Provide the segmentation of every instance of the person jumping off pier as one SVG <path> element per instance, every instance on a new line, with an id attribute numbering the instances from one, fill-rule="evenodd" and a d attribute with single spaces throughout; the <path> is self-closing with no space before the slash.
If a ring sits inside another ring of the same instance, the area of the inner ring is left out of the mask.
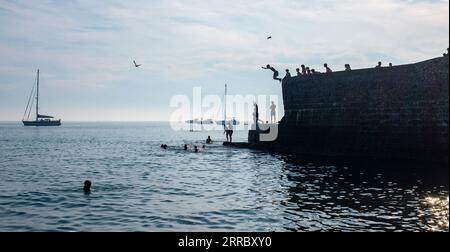
<path id="1" fill-rule="evenodd" d="M 268 64 L 266 67 L 262 67 L 262 69 L 268 69 L 272 71 L 273 73 L 273 79 L 276 80 L 277 80 L 281 82 L 283 80 L 280 78 L 278 78 L 279 72 L 273 67 Z"/>

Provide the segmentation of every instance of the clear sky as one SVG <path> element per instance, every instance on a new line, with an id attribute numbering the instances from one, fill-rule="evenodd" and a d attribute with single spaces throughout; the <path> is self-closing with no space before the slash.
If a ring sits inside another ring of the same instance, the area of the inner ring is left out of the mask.
<path id="1" fill-rule="evenodd" d="M 65 1 L 61 0 L 25 1 L 0 0 L 0 121 L 15 121 L 21 119 L 34 81 L 37 67 L 41 69 L 41 112 L 55 115 L 67 121 L 167 121 L 174 109 L 169 107 L 171 97 L 178 94 L 192 95 L 192 87 L 199 86 L 204 94 L 223 94 L 223 85 L 228 82 L 229 94 L 281 95 L 280 84 L 270 79 L 272 74 L 259 68 L 267 64 L 275 65 L 283 76 L 284 68 L 290 68 L 292 73 L 302 63 L 323 71 L 322 64 L 327 62 L 333 70 L 342 70 L 344 64 L 349 63 L 354 68 L 374 67 L 378 61 L 397 64 L 416 62 L 442 55 L 449 43 L 449 0 L 313 0 L 269 0 L 217 1 L 161 0 L 155 1 L 143 0 L 125 1 L 119 0 L 101 1 L 83 0 Z M 131 61 L 135 59 L 142 67 L 134 68 Z M 272 40 L 266 39 L 271 34 Z"/>

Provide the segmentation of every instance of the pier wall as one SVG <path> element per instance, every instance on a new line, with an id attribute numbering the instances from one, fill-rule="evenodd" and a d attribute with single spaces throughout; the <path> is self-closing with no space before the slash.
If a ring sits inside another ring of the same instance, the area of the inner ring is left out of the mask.
<path id="1" fill-rule="evenodd" d="M 449 64 L 448 57 L 441 57 L 418 63 L 389 67 L 355 70 L 296 77 L 284 80 L 282 84 L 285 115 L 279 125 L 278 140 L 267 145 L 278 151 L 310 155 L 329 156 L 349 156 L 432 161 L 448 163 L 449 131 L 448 127 L 449 117 Z"/>

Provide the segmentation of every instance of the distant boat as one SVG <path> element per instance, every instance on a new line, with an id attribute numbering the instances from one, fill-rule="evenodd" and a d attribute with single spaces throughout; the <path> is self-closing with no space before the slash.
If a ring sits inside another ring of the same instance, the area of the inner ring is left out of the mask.
<path id="1" fill-rule="evenodd" d="M 189 120 L 185 121 L 185 123 L 194 124 L 214 124 L 214 121 L 211 119 L 201 120 L 195 119 L 193 120 Z"/>
<path id="2" fill-rule="evenodd" d="M 39 114 L 39 70 L 38 68 L 37 73 L 36 89 L 34 89 L 34 84 L 27 104 L 27 105 L 22 121 L 24 126 L 60 126 L 61 124 L 61 120 L 51 120 L 55 117 L 52 116 Z M 36 102 L 35 111 L 36 115 L 35 116 L 35 120 L 29 120 L 34 101 L 33 93 L 34 94 L 35 92 L 35 98 Z M 26 121 L 25 118 L 26 114 L 27 115 L 28 115 Z"/>

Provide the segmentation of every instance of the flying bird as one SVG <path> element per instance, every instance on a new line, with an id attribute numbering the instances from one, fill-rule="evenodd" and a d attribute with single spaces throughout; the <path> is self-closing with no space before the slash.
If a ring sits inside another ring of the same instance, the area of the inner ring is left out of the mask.
<path id="1" fill-rule="evenodd" d="M 141 65 L 142 64 L 137 64 L 133 59 L 133 62 L 135 67 L 140 67 Z"/>
<path id="2" fill-rule="evenodd" d="M 268 36 L 270 37 L 267 37 L 267 39 L 272 39 L 272 36 Z"/>

